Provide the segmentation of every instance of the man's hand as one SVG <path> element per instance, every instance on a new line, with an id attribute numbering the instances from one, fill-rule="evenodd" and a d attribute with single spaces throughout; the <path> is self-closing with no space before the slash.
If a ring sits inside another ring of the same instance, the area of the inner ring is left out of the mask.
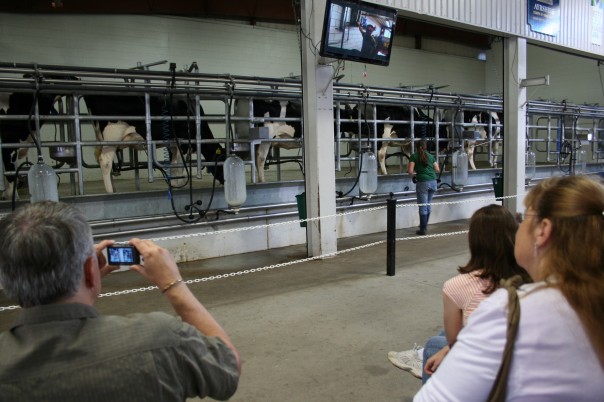
<path id="1" fill-rule="evenodd" d="M 182 279 L 177 265 L 169 251 L 161 247 L 149 240 L 142 240 L 137 238 L 133 238 L 128 242 L 136 248 L 143 259 L 144 265 L 137 264 L 131 266 L 131 270 L 138 272 L 161 290 L 165 289 L 169 285 L 177 281 Z"/>
<path id="2" fill-rule="evenodd" d="M 105 257 L 103 251 L 109 246 L 113 245 L 116 242 L 113 240 L 104 240 L 94 246 L 95 248 L 97 259 L 101 277 L 102 278 L 119 268 L 119 266 L 112 265 L 108 265 Z"/>

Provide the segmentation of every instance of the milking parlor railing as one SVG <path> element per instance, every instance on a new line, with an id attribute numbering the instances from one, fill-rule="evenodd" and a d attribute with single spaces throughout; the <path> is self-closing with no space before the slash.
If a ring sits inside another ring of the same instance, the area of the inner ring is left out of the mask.
<path id="1" fill-rule="evenodd" d="M 145 120 L 148 128 L 146 141 L 147 149 L 154 150 L 158 143 L 150 136 L 150 121 L 165 118 L 151 115 L 149 105 L 149 95 L 187 95 L 199 105 L 201 101 L 211 100 L 224 102 L 224 112 L 202 115 L 198 106 L 192 116 L 174 116 L 175 119 L 194 119 L 196 129 L 194 143 L 200 156 L 201 144 L 210 142 L 222 144 L 226 150 L 234 150 L 235 144 L 250 142 L 250 138 L 239 138 L 237 132 L 230 136 L 232 124 L 242 122 L 251 126 L 263 123 L 265 118 L 233 114 L 233 102 L 239 99 L 266 99 L 302 101 L 302 81 L 290 78 L 274 78 L 217 74 L 204 74 L 193 71 L 153 71 L 144 68 L 120 69 L 44 65 L 21 63 L 0 63 L 0 94 L 6 98 L 11 92 L 50 93 L 63 97 L 60 115 L 40 115 L 35 108 L 32 115 L 0 115 L 0 123 L 5 120 L 33 120 L 59 123 L 60 140 L 41 142 L 53 154 L 54 149 L 59 163 L 56 173 L 70 173 L 72 180 L 72 193 L 84 194 L 83 168 L 98 168 L 97 164 L 84 161 L 83 147 L 106 145 L 141 145 L 137 142 L 109 143 L 82 139 L 81 124 L 99 120 L 116 120 L 118 116 L 93 116 L 80 112 L 79 98 L 88 94 L 140 95 L 145 97 L 147 112 L 145 116 L 127 116 L 133 119 Z M 458 113 L 467 110 L 503 113 L 502 98 L 485 95 L 466 95 L 443 93 L 429 89 L 420 91 L 405 89 L 334 83 L 333 88 L 334 105 L 337 110 L 345 105 L 356 105 L 359 111 L 357 116 L 358 132 L 365 133 L 353 139 L 346 139 L 340 134 L 340 114 L 335 114 L 335 148 L 336 168 L 341 169 L 340 161 L 347 159 L 342 154 L 342 144 L 366 141 L 377 151 L 381 133 L 377 133 L 377 124 L 386 122 L 375 118 L 375 108 L 381 105 L 398 105 L 426 110 L 434 122 L 414 121 L 412 113 L 409 120 L 393 121 L 411 126 L 411 140 L 415 140 L 415 128 L 420 125 L 434 124 L 434 140 L 439 143 L 450 139 L 441 137 L 439 127 L 445 125 L 450 133 L 465 127 L 463 122 L 442 121 L 447 111 Z M 604 108 L 597 106 L 582 106 L 556 102 L 532 101 L 527 104 L 527 143 L 546 155 L 546 161 L 560 160 L 565 142 L 576 148 L 589 143 L 592 161 L 604 158 L 603 134 Z M 202 121 L 225 126 L 224 138 L 205 138 L 200 127 Z M 196 175 L 200 179 L 203 168 L 214 163 L 197 157 L 195 161 Z M 149 182 L 153 181 L 153 165 L 162 163 L 154 159 L 155 152 L 151 152 L 147 164 Z M 494 124 L 484 122 L 490 154 L 492 149 Z M 20 148 L 33 146 L 0 142 L 0 148 Z M 301 120 L 297 118 L 271 118 L 271 122 Z M 14 175 L 16 171 L 4 171 L 4 165 L 0 163 L 2 175 Z M 251 150 L 248 163 L 255 167 L 253 151 Z M 73 184 L 77 175 L 77 191 Z M 0 181 L 0 190 L 4 190 L 4 184 Z"/>

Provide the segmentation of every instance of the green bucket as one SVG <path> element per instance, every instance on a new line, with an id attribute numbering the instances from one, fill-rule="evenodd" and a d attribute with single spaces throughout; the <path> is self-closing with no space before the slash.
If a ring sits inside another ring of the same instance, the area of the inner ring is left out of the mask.
<path id="1" fill-rule="evenodd" d="M 299 219 L 307 219 L 305 191 L 303 193 L 296 195 L 296 199 L 297 203 Z M 302 222 L 300 222 L 300 227 L 306 227 L 306 221 Z"/>
<path id="2" fill-rule="evenodd" d="M 502 174 L 492 178 L 494 188 L 495 198 L 499 198 L 503 197 L 503 176 Z"/>

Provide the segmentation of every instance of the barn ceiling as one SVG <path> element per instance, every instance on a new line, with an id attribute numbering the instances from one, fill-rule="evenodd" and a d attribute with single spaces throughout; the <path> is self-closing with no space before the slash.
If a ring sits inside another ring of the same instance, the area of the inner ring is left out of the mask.
<path id="1" fill-rule="evenodd" d="M 245 21 L 252 25 L 258 22 L 268 22 L 288 24 L 295 24 L 295 15 L 300 16 L 299 0 L 95 0 L 1 0 L 0 5 L 0 12 L 9 13 L 65 14 L 127 14 L 150 15 L 169 15 L 211 19 L 232 19 Z M 489 49 L 491 36 L 428 23 L 399 16 L 396 30 L 397 34 L 415 37 L 416 48 L 421 48 L 421 39 L 425 37 L 444 40 L 482 49 Z"/>

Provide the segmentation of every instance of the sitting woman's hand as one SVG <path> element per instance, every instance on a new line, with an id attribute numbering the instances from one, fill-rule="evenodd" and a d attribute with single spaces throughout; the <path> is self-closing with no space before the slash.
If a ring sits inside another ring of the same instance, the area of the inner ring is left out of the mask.
<path id="1" fill-rule="evenodd" d="M 432 356 L 426 361 L 425 368 L 426 373 L 433 375 L 434 373 L 440 365 L 443 360 L 450 350 L 450 346 L 446 346 L 442 348 L 442 349 Z"/>

